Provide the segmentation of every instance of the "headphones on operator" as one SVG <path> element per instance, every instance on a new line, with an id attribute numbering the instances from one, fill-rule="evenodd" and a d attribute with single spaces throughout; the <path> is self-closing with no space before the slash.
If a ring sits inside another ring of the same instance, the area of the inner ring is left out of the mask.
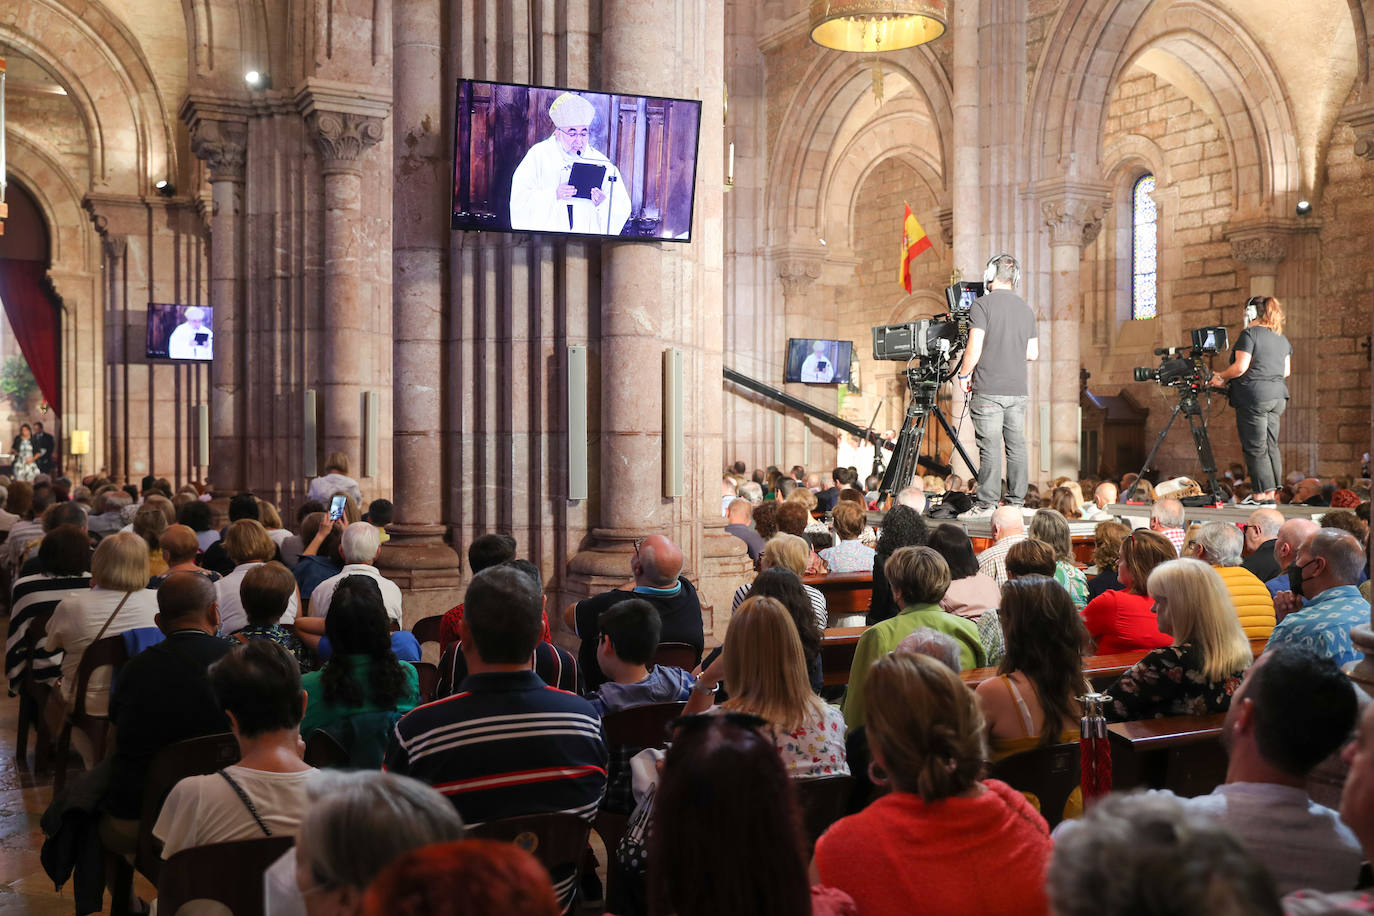
<path id="1" fill-rule="evenodd" d="M 1254 296 L 1247 300 L 1244 309 L 1244 322 L 1243 327 L 1247 327 L 1258 319 L 1260 315 L 1260 309 L 1262 308 L 1267 297 L 1263 296 Z"/>
<path id="2" fill-rule="evenodd" d="M 989 285 L 996 280 L 998 271 L 998 262 L 1004 259 L 1010 260 L 1013 266 L 1011 284 L 1013 288 L 1019 286 L 1020 269 L 1019 262 L 1008 253 L 1003 252 L 993 255 L 986 263 L 983 279 L 985 284 Z"/>

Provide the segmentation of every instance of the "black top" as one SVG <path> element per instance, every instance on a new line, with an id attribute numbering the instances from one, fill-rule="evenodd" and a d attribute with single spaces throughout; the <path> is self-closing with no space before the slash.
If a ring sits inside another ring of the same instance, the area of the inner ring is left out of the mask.
<path id="1" fill-rule="evenodd" d="M 1027 348 L 1029 341 L 1039 336 L 1035 314 L 1022 298 L 1009 290 L 995 290 L 974 301 L 971 311 L 971 327 L 984 331 L 983 348 L 974 372 L 973 393 L 994 396 L 1028 396 Z"/>
<path id="2" fill-rule="evenodd" d="M 866 624 L 872 625 L 894 617 L 902 610 L 895 603 L 883 570 L 888 554 L 880 552 L 875 554 L 872 575 L 872 585 L 869 609 L 866 618 Z"/>
<path id="3" fill-rule="evenodd" d="M 679 577 L 680 590 L 672 595 L 636 592 L 617 589 L 585 599 L 576 605 L 575 618 L 577 632 L 581 640 L 578 656 L 578 664 L 582 671 L 586 691 L 592 692 L 608 679 L 600 669 L 596 656 L 597 645 L 600 636 L 597 622 L 600 614 L 618 602 L 634 598 L 643 598 L 658 608 L 662 625 L 660 642 L 680 642 L 693 646 L 699 661 L 704 644 L 704 637 L 701 606 L 695 589 L 685 577 Z"/>
<path id="4" fill-rule="evenodd" d="M 1253 325 L 1241 331 L 1236 340 L 1231 360 L 1234 364 L 1236 351 L 1251 353 L 1251 361 L 1247 371 L 1231 382 L 1231 403 L 1235 406 L 1252 406 L 1263 401 L 1286 399 L 1289 395 L 1284 378 L 1284 365 L 1293 349 L 1284 336 L 1265 326 Z"/>
<path id="5" fill-rule="evenodd" d="M 1283 571 L 1274 556 L 1274 549 L 1277 539 L 1270 539 L 1259 546 L 1256 551 L 1242 561 L 1241 566 L 1252 573 L 1264 583 L 1279 575 Z"/>
<path id="6" fill-rule="evenodd" d="M 750 525 L 740 524 L 727 524 L 725 528 L 726 532 L 742 540 L 746 545 L 750 559 L 756 563 L 764 547 L 764 539 Z"/>
<path id="7" fill-rule="evenodd" d="M 133 819 L 141 816 L 143 781 L 149 764 L 159 750 L 179 740 L 229 731 L 229 725 L 206 678 L 206 669 L 229 651 L 234 643 L 198 630 L 181 630 L 135 656 L 120 671 L 110 703 L 110 716 L 116 727 L 116 748 L 112 762 L 112 780 L 105 806 L 114 817 Z"/>
<path id="8" fill-rule="evenodd" d="M 1121 590 L 1123 587 L 1118 578 L 1115 568 L 1102 571 L 1088 582 L 1088 600 L 1090 601 L 1107 591 Z"/>
<path id="9" fill-rule="evenodd" d="M 838 496 L 840 491 L 838 487 L 833 486 L 816 493 L 817 501 L 817 509 L 828 512 L 834 509 L 838 501 Z"/>

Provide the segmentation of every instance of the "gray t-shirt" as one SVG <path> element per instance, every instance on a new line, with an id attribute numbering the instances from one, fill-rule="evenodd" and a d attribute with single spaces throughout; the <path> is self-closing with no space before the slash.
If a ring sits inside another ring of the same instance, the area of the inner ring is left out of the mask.
<path id="1" fill-rule="evenodd" d="M 1021 297 L 1008 290 L 995 290 L 974 301 L 971 311 L 971 327 L 984 331 L 983 349 L 973 376 L 973 395 L 1024 396 L 1029 394 L 1027 376 L 1027 344 L 1038 336 L 1035 314 Z"/>
<path id="2" fill-rule="evenodd" d="M 1285 399 L 1290 396 L 1284 380 L 1284 365 L 1292 350 L 1291 345 L 1284 336 L 1265 326 L 1254 325 L 1243 330 L 1238 336 L 1233 349 L 1232 362 L 1235 362 L 1235 352 L 1247 352 L 1251 354 L 1251 362 L 1246 372 L 1231 382 L 1231 402 L 1238 406 L 1251 406 L 1263 401 Z"/>

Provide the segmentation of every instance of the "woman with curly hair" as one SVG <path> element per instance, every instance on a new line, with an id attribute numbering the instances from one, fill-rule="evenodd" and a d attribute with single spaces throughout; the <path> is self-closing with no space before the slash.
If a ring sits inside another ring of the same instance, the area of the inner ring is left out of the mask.
<path id="1" fill-rule="evenodd" d="M 877 543 L 873 569 L 873 587 L 866 622 L 870 625 L 895 616 L 902 611 L 893 600 L 890 587 L 882 571 L 884 563 L 900 547 L 926 546 L 929 536 L 927 527 L 921 515 L 913 508 L 903 505 L 896 505 L 885 515 Z"/>
<path id="2" fill-rule="evenodd" d="M 1120 555 L 1122 542 L 1131 532 L 1129 526 L 1113 520 L 1098 523 L 1094 530 L 1094 548 L 1092 560 L 1096 570 L 1096 576 L 1088 582 L 1088 600 L 1090 601 L 1106 591 L 1120 589 L 1122 585 L 1115 571 Z"/>
<path id="3" fill-rule="evenodd" d="M 417 671 L 412 665 L 400 662 L 392 649 L 388 620 L 380 590 L 373 579 L 363 576 L 349 576 L 341 581 L 333 597 L 326 622 L 326 634 L 332 647 L 332 656 L 320 670 L 305 675 L 302 680 L 309 699 L 300 731 L 305 738 L 317 729 L 330 727 L 355 714 L 385 712 L 406 713 L 420 703 Z"/>

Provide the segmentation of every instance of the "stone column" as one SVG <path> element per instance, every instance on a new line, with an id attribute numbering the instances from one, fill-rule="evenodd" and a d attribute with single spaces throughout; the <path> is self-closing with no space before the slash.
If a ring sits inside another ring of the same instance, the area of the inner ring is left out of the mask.
<path id="1" fill-rule="evenodd" d="M 182 106 L 181 117 L 190 127 L 193 153 L 207 164 L 211 184 L 212 204 L 209 267 L 209 303 L 212 308 L 216 347 L 211 365 L 209 478 L 219 492 L 236 492 L 246 485 L 243 446 L 247 430 L 243 414 L 241 377 L 243 356 L 241 327 L 244 290 L 243 249 L 243 199 L 247 145 L 247 117 L 244 109 L 232 102 L 191 96 Z"/>
<path id="2" fill-rule="evenodd" d="M 1050 438 L 1050 475 L 1078 478 L 1080 457 L 1080 431 L 1079 408 L 1080 381 L 1079 328 L 1081 321 L 1081 292 L 1080 269 L 1082 249 L 1098 237 L 1105 212 L 1106 191 L 1099 189 L 1060 189 L 1058 193 L 1041 200 L 1041 210 L 1049 236 L 1051 255 L 1051 301 L 1045 310 L 1049 333 L 1040 337 L 1039 359 L 1048 361 L 1050 368 L 1051 429 Z M 1027 424 L 1028 434 L 1038 429 L 1036 418 L 1030 417 Z"/>
<path id="3" fill-rule="evenodd" d="M 361 255 L 365 245 L 361 210 L 363 154 L 382 139 L 382 122 L 391 107 L 388 101 L 344 85 L 309 80 L 295 99 L 320 154 L 324 208 L 323 349 L 320 376 L 324 407 L 320 440 L 323 454 L 342 451 L 361 469 L 362 393 L 364 383 L 357 354 L 360 342 L 371 335 L 370 304 L 362 301 Z"/>
<path id="4" fill-rule="evenodd" d="M 445 293 L 443 260 L 448 234 L 446 208 L 439 203 L 447 198 L 451 160 L 445 131 L 441 9 L 438 0 L 396 0 L 393 52 L 393 127 L 400 142 L 393 143 L 396 203 L 393 212 L 393 473 L 396 519 L 377 565 L 405 590 L 407 624 L 458 604 L 461 571 L 459 555 L 444 541 L 441 436 L 443 360 L 441 339 L 433 332 L 440 324 Z"/>
<path id="5" fill-rule="evenodd" d="M 808 252 L 786 251 L 778 254 L 776 261 L 777 279 L 783 295 L 782 332 L 779 336 L 779 345 L 784 348 L 791 328 L 816 328 L 815 336 L 823 336 L 808 304 L 808 297 L 822 271 L 822 259 L 818 256 Z M 818 472 L 828 481 L 829 467 L 823 466 L 820 448 L 815 448 L 810 431 L 810 420 L 799 413 L 774 405 L 774 409 L 783 410 L 783 441 L 774 444 L 781 460 L 777 462 L 780 467 L 790 468 L 793 464 L 803 464 L 809 472 Z M 793 383 L 780 386 L 791 395 L 809 401 L 809 389 L 805 385 Z M 778 380 L 760 379 L 768 384 Z"/>

